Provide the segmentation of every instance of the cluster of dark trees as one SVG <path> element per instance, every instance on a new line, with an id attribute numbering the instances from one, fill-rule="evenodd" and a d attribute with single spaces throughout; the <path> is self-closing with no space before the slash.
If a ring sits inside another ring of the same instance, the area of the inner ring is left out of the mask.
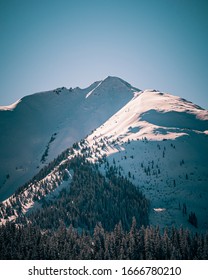
<path id="1" fill-rule="evenodd" d="M 93 233 L 86 231 L 79 232 L 71 226 L 67 227 L 63 224 L 55 231 L 49 230 L 41 230 L 40 227 L 28 224 L 27 226 L 17 226 L 13 223 L 8 223 L 4 226 L 0 227 L 0 259 L 31 259 L 35 260 L 48 259 L 54 260 L 73 259 L 101 259 L 145 259 L 149 260 L 154 259 L 158 260 L 163 259 L 183 259 L 187 260 L 202 259 L 208 260 L 208 234 L 204 235 L 193 235 L 187 230 L 171 228 L 161 232 L 159 228 L 147 227 L 143 227 L 138 228 L 134 217 L 131 227 L 127 232 L 123 229 L 121 223 L 116 224 L 112 231 L 106 231 L 99 222 L 95 227 Z"/>
<path id="2" fill-rule="evenodd" d="M 56 137 L 57 133 L 54 133 L 51 137 L 49 142 L 48 143 L 44 152 L 41 158 L 41 162 L 44 163 L 45 162 L 48 155 L 49 147 L 50 149 L 50 145 L 55 139 L 55 135 Z"/>
<path id="3" fill-rule="evenodd" d="M 192 211 L 189 215 L 189 219 L 188 220 L 191 224 L 197 228 L 198 224 L 197 218 L 195 213 L 193 212 Z"/>

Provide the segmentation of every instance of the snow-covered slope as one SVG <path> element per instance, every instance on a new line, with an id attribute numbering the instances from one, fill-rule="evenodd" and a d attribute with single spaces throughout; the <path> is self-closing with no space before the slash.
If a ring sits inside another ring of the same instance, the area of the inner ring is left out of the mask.
<path id="1" fill-rule="evenodd" d="M 208 196 L 208 159 L 207 155 L 208 149 L 208 112 L 197 106 L 192 103 L 178 97 L 152 90 L 148 90 L 140 92 L 118 112 L 106 122 L 92 133 L 86 140 L 88 146 L 94 151 L 94 155 L 90 160 L 95 160 L 99 157 L 106 156 L 110 164 L 117 166 L 120 174 L 125 175 L 137 185 L 141 187 L 146 196 L 151 200 L 151 211 L 150 220 L 152 224 L 161 224 L 165 226 L 185 224 L 187 226 L 191 227 L 187 220 L 189 212 L 195 212 L 197 216 L 200 229 L 208 229 L 208 210 L 207 206 Z M 187 210 L 187 215 L 183 214 L 184 206 Z M 105 171 L 105 166 L 101 165 L 101 170 Z"/>
<path id="2" fill-rule="evenodd" d="M 71 89 L 61 88 L 51 91 L 34 94 L 23 98 L 14 104 L 8 106 L 0 107 L 0 197 L 0 201 L 8 197 L 20 186 L 35 175 L 42 166 L 52 160 L 65 149 L 83 138 L 93 130 L 99 126 L 127 103 L 134 95 L 135 88 L 119 78 L 115 77 L 107 77 L 105 80 L 96 82 L 84 90 L 79 88 Z"/>
<path id="3" fill-rule="evenodd" d="M 114 139 L 118 138 L 118 135 L 123 141 L 132 140 L 137 140 L 146 137 L 150 140 L 174 139 L 180 136 L 188 135 L 190 131 L 195 131 L 199 133 L 207 133 L 208 125 L 208 112 L 197 106 L 192 103 L 178 97 L 163 93 L 154 90 L 150 91 L 147 90 L 142 92 L 137 93 L 133 99 L 129 102 L 118 112 L 92 134 L 89 138 L 89 140 L 96 136 L 97 138 L 104 136 Z"/>

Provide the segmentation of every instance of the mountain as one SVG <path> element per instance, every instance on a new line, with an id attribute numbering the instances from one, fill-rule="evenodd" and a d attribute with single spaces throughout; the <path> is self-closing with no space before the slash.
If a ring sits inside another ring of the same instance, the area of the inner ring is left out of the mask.
<path id="1" fill-rule="evenodd" d="M 208 229 L 208 211 L 207 207 L 208 193 L 208 160 L 206 154 L 208 147 L 208 111 L 184 99 L 156 90 L 138 90 L 126 82 L 116 77 L 109 77 L 102 81 L 96 82 L 86 89 L 60 89 L 55 91 L 37 94 L 23 98 L 19 103 L 7 108 L 1 108 L 0 115 L 0 121 L 6 133 L 1 138 L 1 155 L 5 162 L 1 167 L 4 182 L 1 188 L 1 199 L 10 197 L 2 202 L 1 208 L 2 224 L 8 219 L 13 221 L 20 216 L 41 208 L 41 199 L 55 200 L 61 190 L 67 189 L 73 180 L 75 171 L 71 162 L 76 155 L 84 156 L 90 163 L 98 163 L 97 167 L 104 176 L 113 170 L 117 175 L 125 177 L 140 189 L 150 202 L 150 225 L 177 226 L 183 225 L 193 230 L 204 231 Z M 37 175 L 28 183 L 18 190 L 16 189 L 37 173 Z M 50 161 L 58 155 L 59 156 L 47 166 Z"/>
<path id="2" fill-rule="evenodd" d="M 25 97 L 13 104 L 9 106 L 0 107 L 0 125 L 1 129 L 0 138 L 0 201 L 5 199 L 11 195 L 20 186 L 30 179 L 44 166 L 56 157 L 64 150 L 72 145 L 74 142 L 79 141 L 104 122 L 126 104 L 134 95 L 134 91 L 140 91 L 119 78 L 110 76 L 102 81 L 95 82 L 87 88 L 83 89 L 77 88 L 72 89 L 60 88 L 51 91 L 38 93 Z"/>
<path id="3" fill-rule="evenodd" d="M 175 226 L 183 225 L 192 228 L 188 222 L 187 216 L 183 212 L 192 213 L 196 213 L 198 220 L 198 226 L 200 229 L 207 230 L 208 211 L 207 207 L 208 195 L 208 160 L 207 156 L 208 146 L 208 111 L 204 110 L 198 106 L 181 98 L 155 90 L 146 90 L 136 94 L 134 98 L 106 122 L 86 138 L 87 145 L 95 152 L 93 157 L 106 157 L 110 165 L 117 165 L 121 174 L 126 176 L 136 185 L 138 185 L 147 198 L 151 201 L 150 223 L 154 225 Z M 100 168 L 104 170 L 103 164 Z"/>

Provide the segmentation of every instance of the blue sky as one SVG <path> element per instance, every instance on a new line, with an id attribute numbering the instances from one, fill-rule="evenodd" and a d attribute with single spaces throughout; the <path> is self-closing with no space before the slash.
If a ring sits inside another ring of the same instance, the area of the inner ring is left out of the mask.
<path id="1" fill-rule="evenodd" d="M 208 16 L 208 1 L 202 0 L 88 0 L 0 0 L 0 105 L 7 105 L 26 95 L 59 87 L 85 87 L 97 80 L 104 79 L 107 75 L 117 76 L 127 81 L 136 87 L 143 89 L 154 88 L 186 98 L 203 107 L 208 108 L 207 88 L 208 76 Z"/>

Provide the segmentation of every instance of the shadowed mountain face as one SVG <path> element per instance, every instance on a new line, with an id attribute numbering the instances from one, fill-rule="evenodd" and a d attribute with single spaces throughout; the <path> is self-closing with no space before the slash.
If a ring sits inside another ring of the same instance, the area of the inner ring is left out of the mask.
<path id="1" fill-rule="evenodd" d="M 199 119 L 196 115 L 190 114 L 187 112 L 176 112 L 172 111 L 168 112 L 163 112 L 152 109 L 146 112 L 141 115 L 141 120 L 146 121 L 153 124 L 158 126 L 162 126 L 168 128 L 186 129 L 190 130 L 203 131 L 201 132 L 208 130 L 208 120 L 203 120 Z"/>
<path id="2" fill-rule="evenodd" d="M 24 183 L 35 175 L 42 166 L 57 157 L 62 151 L 71 146 L 74 142 L 79 141 L 104 122 L 126 104 L 134 95 L 135 88 L 121 79 L 114 77 L 108 77 L 103 81 L 96 82 L 85 89 L 78 88 L 72 89 L 61 88 L 51 91 L 39 93 L 24 97 L 16 105 L 7 107 L 0 107 L 0 159 L 0 200 L 4 199 L 13 193 L 16 188 Z"/>

